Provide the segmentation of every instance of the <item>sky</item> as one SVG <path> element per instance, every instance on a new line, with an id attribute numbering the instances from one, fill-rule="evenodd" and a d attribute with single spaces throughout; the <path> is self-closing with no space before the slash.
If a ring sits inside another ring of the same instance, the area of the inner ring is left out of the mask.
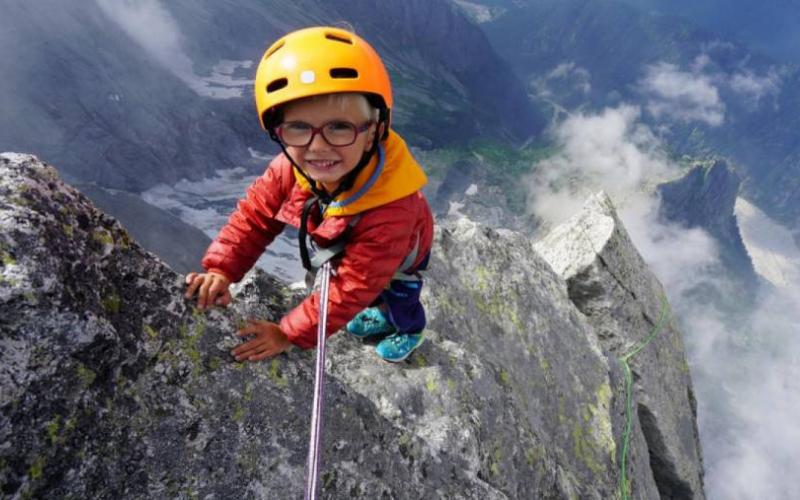
<path id="1" fill-rule="evenodd" d="M 766 284 L 759 292 L 754 308 L 745 312 L 743 321 L 729 322 L 729 311 L 717 310 L 714 305 L 700 304 L 690 293 L 702 284 L 724 292 L 731 284 L 715 272 L 719 263 L 716 243 L 706 232 L 665 222 L 657 217 L 660 200 L 654 194 L 655 183 L 681 176 L 681 167 L 670 160 L 660 135 L 676 122 L 703 122 L 713 126 L 724 124 L 726 105 L 718 89 L 726 85 L 756 102 L 780 91 L 779 75 L 715 75 L 706 57 L 699 57 L 688 69 L 661 62 L 647 68 L 640 84 L 643 93 L 650 97 L 640 106 L 621 104 L 594 114 L 572 113 L 553 125 L 551 134 L 560 147 L 558 154 L 539 163 L 527 182 L 530 189 L 531 211 L 552 225 L 560 223 L 576 213 L 588 195 L 602 188 L 610 195 L 634 243 L 666 289 L 683 331 L 698 402 L 698 420 L 705 463 L 707 495 L 709 499 L 729 500 L 763 498 L 780 499 L 800 498 L 800 482 L 795 469 L 800 460 L 800 427 L 795 423 L 800 413 L 800 302 L 800 286 L 797 280 L 779 279 L 775 276 L 800 276 L 800 254 L 786 231 L 742 199 L 736 204 L 749 252 L 758 257 L 757 270 L 771 275 L 776 285 Z M 658 120 L 655 130 L 642 123 L 647 112 Z M 581 81 L 588 81 L 589 75 L 581 74 Z"/>

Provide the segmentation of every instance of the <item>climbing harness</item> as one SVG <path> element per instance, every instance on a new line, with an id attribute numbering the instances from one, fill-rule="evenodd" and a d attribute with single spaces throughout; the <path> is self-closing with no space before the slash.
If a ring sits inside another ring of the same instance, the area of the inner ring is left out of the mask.
<path id="1" fill-rule="evenodd" d="M 324 402 L 324 377 L 325 347 L 327 324 L 328 293 L 331 269 L 330 261 L 323 263 L 321 281 L 319 319 L 317 337 L 317 354 L 314 393 L 310 436 L 306 475 L 306 481 L 305 500 L 316 500 L 317 496 L 321 436 L 322 430 L 322 418 Z"/>
<path id="2" fill-rule="evenodd" d="M 315 205 L 318 210 L 317 216 L 322 219 L 326 210 L 333 200 L 332 196 L 313 190 L 313 194 L 305 203 L 302 211 L 298 235 L 300 254 L 303 267 L 307 270 L 306 283 L 308 289 L 312 289 L 317 278 L 320 282 L 319 316 L 317 338 L 317 351 L 315 381 L 306 476 L 305 500 L 316 500 L 319 487 L 318 482 L 324 401 L 325 346 L 327 326 L 329 285 L 332 271 L 331 260 L 343 252 L 349 239 L 350 233 L 361 218 L 361 213 L 351 217 L 344 232 L 333 244 L 323 248 L 317 247 L 309 236 L 308 223 Z M 408 281 L 420 281 L 419 272 L 405 273 L 411 267 L 418 256 L 421 237 L 417 235 L 415 245 L 396 272 L 392 279 Z"/>
<path id="3" fill-rule="evenodd" d="M 629 495 L 627 479 L 626 461 L 629 447 L 632 424 L 632 373 L 628 361 L 652 341 L 660 331 L 666 318 L 669 309 L 667 299 L 664 294 L 662 297 L 660 317 L 648 336 L 639 344 L 629 352 L 618 359 L 623 369 L 625 381 L 625 390 L 626 400 L 625 404 L 626 414 L 621 457 L 619 488 L 621 500 L 629 500 Z"/>

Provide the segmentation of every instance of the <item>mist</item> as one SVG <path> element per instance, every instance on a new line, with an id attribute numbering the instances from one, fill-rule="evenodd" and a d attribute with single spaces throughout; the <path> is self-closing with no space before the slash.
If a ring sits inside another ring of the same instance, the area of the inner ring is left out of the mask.
<path id="1" fill-rule="evenodd" d="M 243 88 L 251 84 L 252 80 L 233 77 L 237 68 L 250 68 L 253 61 L 235 61 L 223 60 L 215 66 L 211 75 L 201 77 L 195 73 L 193 62 L 184 49 L 185 39 L 176 20 L 165 6 L 158 0 L 94 0 L 103 13 L 160 65 L 178 77 L 199 95 L 221 99 L 242 97 Z"/>
<path id="2" fill-rule="evenodd" d="M 706 491 L 709 499 L 800 498 L 800 481 L 796 474 L 796 464 L 800 462 L 800 428 L 795 424 L 800 411 L 800 290 L 796 280 L 783 280 L 777 287 L 764 280 L 753 307 L 730 303 L 731 309 L 704 299 L 699 291 L 712 289 L 723 297 L 730 297 L 731 280 L 721 274 L 717 243 L 702 229 L 690 229 L 659 219 L 659 200 L 655 193 L 656 184 L 682 175 L 680 167 L 669 160 L 665 146 L 654 132 L 641 121 L 642 109 L 625 104 L 593 114 L 572 114 L 553 129 L 553 136 L 560 148 L 558 154 L 539 163 L 528 181 L 531 211 L 548 225 L 556 224 L 575 214 L 589 193 L 602 189 L 610 195 L 635 245 L 665 287 L 674 313 L 682 327 L 698 402 L 698 421 L 704 458 Z M 697 102 L 681 93 L 671 104 L 670 119 L 723 120 L 724 105 L 711 90 L 710 80 L 701 80 L 693 87 L 708 105 L 694 119 L 680 104 L 697 109 Z M 773 261 L 780 258 L 781 273 L 800 277 L 800 253 L 783 251 L 778 256 L 769 235 L 752 232 L 744 237 L 752 254 L 765 251 Z M 664 79 L 664 89 L 689 74 L 676 75 L 676 68 L 657 66 L 677 80 Z"/>

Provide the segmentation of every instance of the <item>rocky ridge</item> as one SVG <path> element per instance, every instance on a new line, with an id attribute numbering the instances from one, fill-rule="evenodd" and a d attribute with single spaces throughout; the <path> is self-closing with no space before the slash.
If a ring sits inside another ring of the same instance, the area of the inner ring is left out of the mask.
<path id="1" fill-rule="evenodd" d="M 690 228 L 699 227 L 705 230 L 719 242 L 721 260 L 728 273 L 742 281 L 742 285 L 752 287 L 757 280 L 752 262 L 743 242 L 734 211 L 734 206 L 740 190 L 741 181 L 739 176 L 726 160 L 717 159 L 705 162 L 696 162 L 688 172 L 681 178 L 658 186 L 658 193 L 662 201 L 660 208 L 661 216 Z"/>
<path id="2" fill-rule="evenodd" d="M 245 316 L 276 319 L 300 298 L 276 279 L 254 272 L 237 288 L 235 307 L 201 313 L 182 297 L 182 277 L 140 247 L 116 221 L 94 208 L 86 197 L 60 181 L 55 170 L 28 155 L 3 154 L 0 159 L 0 492 L 11 498 L 40 497 L 104 498 L 201 497 L 293 498 L 302 494 L 313 372 L 313 352 L 296 350 L 259 364 L 238 364 L 227 353 L 237 341 L 232 333 Z M 370 345 L 341 334 L 330 338 L 321 485 L 323 498 L 611 498 L 617 496 L 625 403 L 621 371 L 615 357 L 646 336 L 658 314 L 663 291 L 641 260 L 607 201 L 587 205 L 579 226 L 596 220 L 589 246 L 568 225 L 558 228 L 551 247 L 510 231 L 496 231 L 465 219 L 440 226 L 424 298 L 429 316 L 428 342 L 406 362 L 395 366 L 378 360 Z M 704 498 L 691 384 L 679 332 L 672 321 L 633 362 L 635 413 L 628 462 L 632 498 Z"/>

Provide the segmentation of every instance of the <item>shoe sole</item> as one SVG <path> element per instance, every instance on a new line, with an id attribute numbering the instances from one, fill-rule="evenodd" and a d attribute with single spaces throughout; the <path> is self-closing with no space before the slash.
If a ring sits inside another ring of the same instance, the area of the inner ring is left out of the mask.
<path id="1" fill-rule="evenodd" d="M 389 359 L 384 357 L 379 354 L 378 355 L 380 358 L 388 362 L 395 363 L 401 362 L 405 360 L 416 350 L 424 343 L 425 339 L 424 332 L 416 346 L 409 351 L 406 355 L 400 358 L 394 359 Z"/>

